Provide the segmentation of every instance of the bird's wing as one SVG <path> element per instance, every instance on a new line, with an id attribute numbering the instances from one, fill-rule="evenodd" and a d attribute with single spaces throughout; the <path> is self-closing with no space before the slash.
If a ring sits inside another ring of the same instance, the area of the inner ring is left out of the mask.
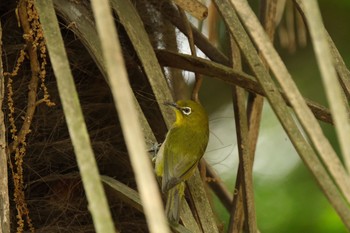
<path id="1" fill-rule="evenodd" d="M 164 164 L 164 168 L 162 184 L 162 188 L 163 192 L 165 192 L 181 182 L 189 178 L 194 168 L 197 164 L 202 153 L 201 148 L 193 147 L 193 139 L 184 138 L 183 135 L 177 136 L 177 131 L 171 132 L 168 136 L 172 138 L 167 138 L 167 142 L 164 147 L 164 152 L 163 156 Z"/>
<path id="2" fill-rule="evenodd" d="M 174 156 L 171 155 L 171 154 L 167 154 L 169 155 L 165 156 L 164 163 L 164 170 L 162 184 L 162 188 L 163 192 L 165 192 L 172 188 L 176 185 L 180 183 L 190 176 L 191 172 L 196 165 L 198 161 L 185 154 Z"/>

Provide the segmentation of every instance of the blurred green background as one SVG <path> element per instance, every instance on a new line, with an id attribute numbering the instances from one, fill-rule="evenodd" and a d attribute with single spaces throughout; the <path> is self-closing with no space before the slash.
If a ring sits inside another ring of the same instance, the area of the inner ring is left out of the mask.
<path id="1" fill-rule="evenodd" d="M 331 232 L 338 233 L 347 232 L 341 221 L 317 185 L 309 172 L 300 159 L 267 102 L 265 102 L 254 168 L 254 174 L 255 196 L 258 226 L 261 232 L 276 233 L 326 233 Z M 210 114 L 211 137 L 205 158 L 209 161 L 224 180 L 231 192 L 233 190 L 238 160 L 235 131 L 233 116 L 230 88 L 222 83 L 209 78 L 205 79 L 201 98 L 203 103 Z M 279 39 L 275 40 L 275 46 L 304 96 L 327 106 L 327 104 L 312 46 L 308 37 L 308 45 L 303 48 L 297 47 L 295 52 L 291 53 L 279 45 Z M 343 57 L 346 64 L 350 65 L 350 48 L 349 44 L 350 36 L 350 0 L 344 0 L 332 1 L 322 0 L 319 3 L 325 26 Z M 339 149 L 333 127 L 322 124 L 325 133 L 339 154 Z M 219 201 L 214 198 L 217 207 L 216 210 L 219 215 L 223 225 L 227 226 L 228 214 Z"/>

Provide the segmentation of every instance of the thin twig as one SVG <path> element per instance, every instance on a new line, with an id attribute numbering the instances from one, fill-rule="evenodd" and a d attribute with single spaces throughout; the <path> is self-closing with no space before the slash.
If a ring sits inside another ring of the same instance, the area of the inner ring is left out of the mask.
<path id="1" fill-rule="evenodd" d="M 180 8 L 179 7 L 179 12 L 182 19 L 184 23 L 187 37 L 188 37 L 188 41 L 190 48 L 191 54 L 193 57 L 197 57 L 197 54 L 196 49 L 194 44 L 193 33 L 191 26 L 184 11 Z M 195 73 L 195 83 L 192 92 L 192 99 L 197 102 L 201 102 L 199 100 L 199 96 L 198 94 L 203 80 L 203 76 L 202 78 L 201 75 L 196 72 Z"/>
<path id="2" fill-rule="evenodd" d="M 24 118 L 23 124 L 18 134 L 17 139 L 12 142 L 9 146 L 9 153 L 13 153 L 20 143 L 24 142 L 27 135 L 30 131 L 30 128 L 36 108 L 36 102 L 38 85 L 40 68 L 40 63 L 38 59 L 37 46 L 33 46 L 33 32 L 29 21 L 28 20 L 27 5 L 27 1 L 23 0 L 19 2 L 18 12 L 20 21 L 23 29 L 24 35 L 28 35 L 25 37 L 26 41 L 26 50 L 30 60 L 31 73 L 31 77 L 30 81 L 28 85 L 28 101 L 26 111 Z"/>
<path id="3" fill-rule="evenodd" d="M 193 33 L 190 23 L 184 11 L 180 8 L 179 7 L 179 12 L 185 26 L 186 34 L 187 32 L 188 41 L 191 53 L 192 56 L 197 57 L 197 54 L 196 49 L 194 44 Z M 199 102 L 199 99 L 198 94 L 202 81 L 203 78 L 196 72 L 195 73 L 195 84 L 192 91 L 192 99 L 196 101 L 197 102 Z"/>
<path id="4" fill-rule="evenodd" d="M 212 180 L 207 182 L 211 189 L 216 195 L 219 198 L 223 205 L 227 210 L 228 211 L 230 211 L 232 204 L 232 196 L 230 192 L 229 192 L 221 179 L 216 173 L 210 164 L 208 164 L 204 159 L 205 163 L 207 176 Z"/>
<path id="5" fill-rule="evenodd" d="M 36 108 L 36 102 L 38 85 L 40 70 L 40 63 L 38 59 L 38 43 L 39 39 L 42 39 L 38 34 L 37 28 L 33 28 L 32 22 L 35 12 L 32 3 L 26 0 L 21 0 L 18 4 L 18 15 L 20 23 L 23 29 L 23 36 L 26 42 L 26 52 L 29 56 L 31 72 L 31 77 L 28 86 L 28 94 L 27 101 L 28 101 L 23 123 L 18 135 L 16 135 L 15 125 L 13 121 L 13 106 L 10 107 L 10 121 L 12 121 L 12 136 L 14 140 L 7 148 L 6 152 L 9 156 L 10 167 L 14 184 L 14 197 L 17 213 L 16 217 L 19 231 L 23 230 L 24 225 L 22 216 L 26 216 L 26 221 L 31 232 L 34 232 L 34 228 L 30 217 L 28 208 L 25 200 L 23 174 L 23 158 L 26 152 L 25 148 L 26 146 L 26 136 L 30 133 L 30 129 Z M 12 80 L 8 82 L 8 90 L 12 89 Z M 15 161 L 13 165 L 10 155 L 15 152 L 14 160 Z M 10 91 L 8 92 L 9 101 L 13 101 Z M 17 74 L 17 70 L 13 75 Z M 32 20 L 28 17 L 33 17 Z M 18 69 L 19 67 L 14 68 Z"/>
<path id="6" fill-rule="evenodd" d="M 252 156 L 249 154 L 250 152 L 248 137 L 248 121 L 246 113 L 246 98 L 244 89 L 237 87 L 233 89 L 233 98 L 234 104 L 235 120 L 237 132 L 237 141 L 239 156 L 240 165 L 242 169 L 242 178 L 241 188 L 243 192 L 243 204 L 245 212 L 245 218 L 247 222 L 247 229 L 249 233 L 256 233 L 257 229 L 254 199 L 252 170 L 253 164 Z"/>
<path id="7" fill-rule="evenodd" d="M 238 204 L 231 207 L 233 208 L 242 206 L 245 208 L 239 208 L 236 210 L 231 211 L 230 225 L 229 228 L 233 233 L 235 230 L 240 231 L 244 221 L 247 231 L 253 233 L 257 232 L 257 226 L 254 199 L 253 176 L 253 167 L 254 155 L 250 153 L 255 152 L 255 142 L 251 142 L 249 136 L 255 134 L 257 135 L 259 127 L 250 129 L 248 113 L 253 113 L 246 108 L 246 103 L 247 101 L 246 94 L 243 88 L 237 86 L 233 86 L 232 89 L 233 103 L 233 107 L 235 115 L 235 120 L 239 160 L 239 168 L 237 173 L 237 177 L 236 184 L 237 182 L 235 189 L 237 189 L 239 194 L 234 196 L 234 203 Z M 234 69 L 242 70 L 242 63 L 241 54 L 238 46 L 230 33 L 231 61 Z M 260 122 L 259 112 L 262 108 L 262 104 L 263 102 L 258 99 L 264 100 L 262 96 L 255 100 L 259 101 L 250 103 L 254 105 L 247 106 L 259 111 L 252 111 L 256 113 L 259 118 L 256 122 Z M 242 199 L 242 205 L 238 202 Z M 254 149 L 250 148 L 253 144 Z M 252 134 L 248 131 L 254 132 Z M 254 117 L 252 114 L 250 117 Z M 238 226 L 232 226 L 236 224 Z"/>
<path id="8" fill-rule="evenodd" d="M 248 227 L 248 221 L 244 221 L 248 219 L 249 210 L 247 213 L 247 205 L 248 201 L 245 194 L 246 192 L 244 172 L 245 169 L 244 166 L 243 156 L 248 156 L 252 158 L 254 157 L 248 153 L 252 151 L 250 148 L 249 141 L 244 140 L 243 142 L 248 144 L 246 145 L 242 145 L 242 137 L 244 136 L 248 138 L 249 136 L 249 128 L 247 112 L 249 113 L 248 108 L 245 115 L 242 108 L 244 108 L 246 101 L 242 87 L 236 85 L 232 87 L 232 92 L 233 106 L 235 117 L 236 130 L 237 138 L 237 144 L 241 146 L 238 147 L 239 157 L 239 164 L 237 172 L 235 185 L 233 195 L 233 201 L 232 206 L 230 210 L 230 219 L 229 223 L 228 232 L 235 233 L 239 233 L 242 231 L 244 224 Z M 233 39 L 232 35 L 229 35 L 230 46 L 231 50 L 231 57 L 232 68 L 238 70 L 242 71 L 242 64 L 241 53 L 237 44 Z M 246 122 L 247 125 L 242 125 L 242 116 Z M 242 128 L 248 132 L 242 132 Z M 244 150 L 243 149 L 244 147 L 248 147 Z M 251 95 L 256 93 L 249 94 Z M 239 102 L 243 102 L 243 104 Z M 246 135 L 242 134 L 246 133 Z M 249 108 L 249 101 L 248 106 Z"/>
<path id="9" fill-rule="evenodd" d="M 242 186 L 242 181 L 243 171 L 242 164 L 239 164 L 236 180 L 235 188 L 233 193 L 234 197 L 231 209 L 230 210 L 231 216 L 230 214 L 230 219 L 228 231 L 230 233 L 241 233 L 243 228 L 245 218 L 244 211 L 243 193 Z"/>

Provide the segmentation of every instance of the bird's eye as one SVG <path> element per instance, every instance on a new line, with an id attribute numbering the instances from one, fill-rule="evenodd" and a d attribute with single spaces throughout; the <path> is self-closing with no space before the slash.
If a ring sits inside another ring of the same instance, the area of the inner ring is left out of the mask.
<path id="1" fill-rule="evenodd" d="M 183 114 L 188 115 L 190 115 L 192 111 L 190 107 L 183 107 L 182 110 Z"/>

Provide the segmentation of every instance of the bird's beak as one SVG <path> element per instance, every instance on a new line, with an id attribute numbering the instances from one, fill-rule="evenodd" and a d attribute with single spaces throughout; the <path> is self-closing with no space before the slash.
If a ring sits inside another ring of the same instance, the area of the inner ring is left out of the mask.
<path id="1" fill-rule="evenodd" d="M 178 105 L 176 103 L 172 102 L 164 102 L 163 104 L 167 106 L 173 107 L 178 109 Z"/>

